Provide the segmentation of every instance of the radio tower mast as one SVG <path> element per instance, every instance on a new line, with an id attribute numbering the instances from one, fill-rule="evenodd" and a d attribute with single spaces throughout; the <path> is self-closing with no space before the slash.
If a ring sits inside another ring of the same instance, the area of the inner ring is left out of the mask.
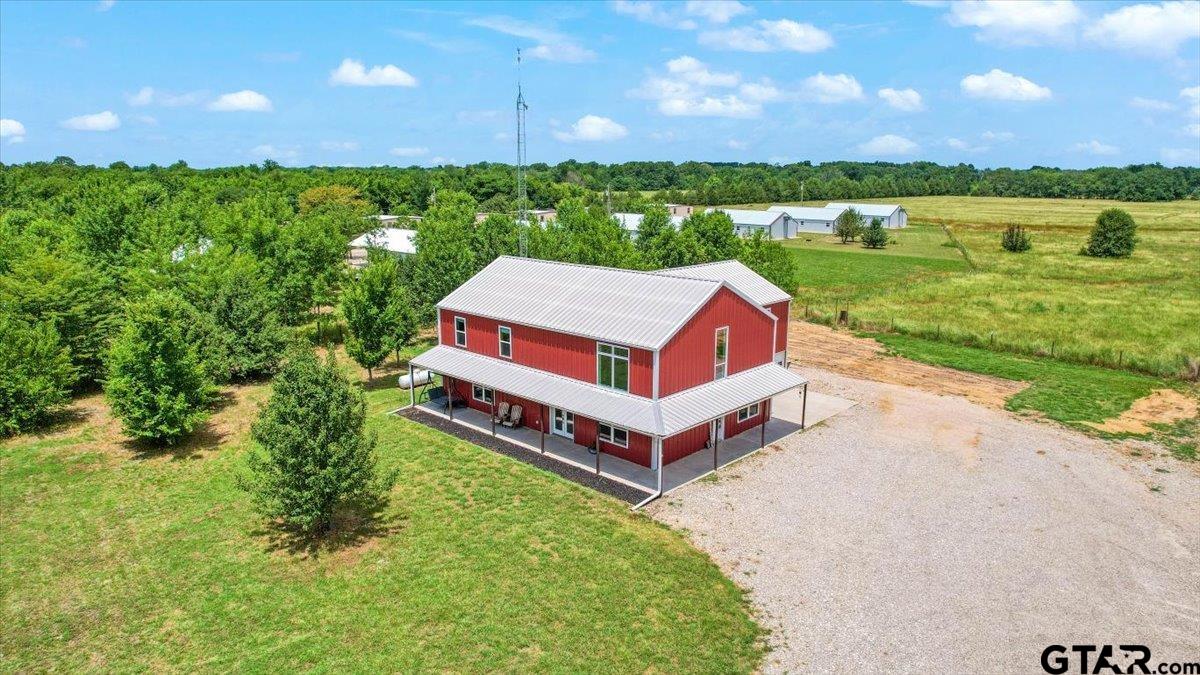
<path id="1" fill-rule="evenodd" d="M 517 186 L 517 216 L 519 240 L 519 256 L 528 257 L 527 231 L 530 226 L 527 197 L 526 175 L 526 143 L 525 112 L 528 108 L 523 97 L 521 82 L 521 55 L 518 47 L 517 52 L 517 85 L 518 93 L 516 101 L 516 110 L 517 130 L 516 134 L 517 148 L 517 164 L 516 168 Z"/>

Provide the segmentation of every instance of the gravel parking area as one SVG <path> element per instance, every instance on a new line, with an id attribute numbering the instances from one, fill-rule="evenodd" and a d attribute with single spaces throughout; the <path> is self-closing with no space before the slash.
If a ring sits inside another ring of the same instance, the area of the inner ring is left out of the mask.
<path id="1" fill-rule="evenodd" d="M 1046 644 L 1147 644 L 1153 661 L 1200 660 L 1200 471 L 1150 446 L 1108 443 L 970 402 L 899 385 L 857 380 L 823 370 L 805 369 L 814 390 L 859 401 L 858 406 L 719 473 L 716 478 L 688 485 L 647 508 L 652 516 L 687 531 L 751 596 L 772 636 L 765 669 L 771 672 L 1040 672 L 1039 655 Z"/>

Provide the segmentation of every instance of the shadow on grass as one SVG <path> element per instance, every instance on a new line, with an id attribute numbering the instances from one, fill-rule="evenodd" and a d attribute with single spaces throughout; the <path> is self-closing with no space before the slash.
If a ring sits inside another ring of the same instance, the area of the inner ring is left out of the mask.
<path id="1" fill-rule="evenodd" d="M 326 533 L 310 534 L 276 520 L 251 533 L 256 537 L 265 537 L 267 553 L 284 552 L 293 556 L 315 560 L 324 555 L 332 555 L 364 550 L 377 541 L 402 530 L 405 522 L 404 518 L 384 513 L 388 503 L 387 497 L 364 504 L 340 508 L 334 516 L 332 527 Z"/>
<path id="2" fill-rule="evenodd" d="M 126 439 L 121 443 L 137 460 L 147 460 L 170 456 L 172 460 L 197 459 L 206 452 L 215 450 L 230 439 L 230 432 L 214 419 L 215 415 L 237 403 L 237 398 L 231 391 L 221 391 L 214 395 L 213 400 L 209 407 L 210 417 L 189 435 L 172 444 L 165 444 L 155 441 L 139 439 Z"/>

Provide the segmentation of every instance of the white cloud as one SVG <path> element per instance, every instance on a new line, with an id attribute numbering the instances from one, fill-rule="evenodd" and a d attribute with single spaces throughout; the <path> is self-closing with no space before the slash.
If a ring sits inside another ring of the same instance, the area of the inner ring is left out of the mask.
<path id="1" fill-rule="evenodd" d="M 154 95 L 154 89 L 149 86 L 143 86 L 137 93 L 127 96 L 126 99 L 129 105 L 137 107 L 149 105 L 153 101 Z"/>
<path id="2" fill-rule="evenodd" d="M 299 150 L 293 147 L 278 147 L 271 144 L 262 144 L 252 148 L 249 152 L 250 155 L 259 159 L 269 159 L 283 163 L 291 163 L 299 157 Z"/>
<path id="3" fill-rule="evenodd" d="M 119 116 L 109 110 L 97 113 L 77 116 L 63 121 L 61 125 L 65 128 L 80 131 L 111 131 L 120 127 L 120 121 Z"/>
<path id="4" fill-rule="evenodd" d="M 954 149 L 967 152 L 974 152 L 986 149 L 982 146 L 973 146 L 966 141 L 956 138 L 951 137 L 946 139 L 946 145 Z"/>
<path id="5" fill-rule="evenodd" d="M 242 90 L 235 92 L 223 94 L 208 105 L 208 109 L 214 111 L 238 111 L 269 112 L 273 110 L 273 105 L 269 98 L 253 90 Z"/>
<path id="6" fill-rule="evenodd" d="M 428 154 L 429 150 L 425 147 L 394 147 L 389 152 L 391 155 L 399 157 L 416 157 Z"/>
<path id="7" fill-rule="evenodd" d="M 920 93 L 913 89 L 909 88 L 899 90 L 891 88 L 883 88 L 878 91 L 878 96 L 888 104 L 895 109 L 907 112 L 913 112 L 923 110 L 924 106 Z"/>
<path id="8" fill-rule="evenodd" d="M 685 12 L 690 15 L 700 17 L 713 24 L 725 24 L 735 17 L 751 11 L 751 8 L 735 0 L 688 0 L 685 5 Z"/>
<path id="9" fill-rule="evenodd" d="M 702 32 L 699 36 L 700 44 L 712 48 L 738 51 L 761 52 L 791 51 L 806 53 L 813 53 L 823 51 L 833 46 L 834 40 L 830 34 L 808 23 L 801 23 L 787 19 L 778 20 L 757 20 L 754 25 Z"/>
<path id="10" fill-rule="evenodd" d="M 740 118 L 752 118 L 761 115 L 761 105 L 745 101 L 732 94 L 724 96 L 707 96 L 697 99 L 665 99 L 659 102 L 659 111 L 666 115 L 673 116 L 721 117 Z"/>
<path id="11" fill-rule="evenodd" d="M 984 75 L 975 74 L 964 77 L 959 85 L 963 93 L 974 98 L 1020 101 L 1032 101 L 1048 99 L 1053 94 L 1049 88 L 1039 85 L 1027 79 L 999 69 L 993 69 Z"/>
<path id="12" fill-rule="evenodd" d="M 101 12 L 105 12 L 109 10 L 116 4 L 116 0 L 98 0 L 96 7 L 96 11 Z"/>
<path id="13" fill-rule="evenodd" d="M 320 145 L 323 150 L 337 152 L 345 152 L 356 151 L 360 149 L 360 143 L 353 141 L 322 141 Z"/>
<path id="14" fill-rule="evenodd" d="M 1074 28 L 1084 17 L 1083 12 L 1070 0 L 1026 0 L 1020 3 L 1007 0 L 967 0 L 951 4 L 947 19 L 951 25 L 978 28 L 977 39 L 1007 45 L 1032 45 L 1056 42 L 1067 42 L 1073 38 Z"/>
<path id="15" fill-rule="evenodd" d="M 430 166 L 451 166 L 455 165 L 456 159 L 443 156 L 434 156 L 426 163 Z"/>
<path id="16" fill-rule="evenodd" d="M 1071 148 L 1072 151 L 1096 155 L 1114 155 L 1120 152 L 1119 148 L 1105 144 L 1093 139 L 1089 141 L 1074 144 Z"/>
<path id="17" fill-rule="evenodd" d="M 501 15 L 468 18 L 467 24 L 538 42 L 532 49 L 524 50 L 523 54 L 543 60 L 576 63 L 594 60 L 596 56 L 594 52 L 579 45 L 575 39 L 549 27 Z"/>
<path id="18" fill-rule="evenodd" d="M 136 115 L 133 119 L 137 122 L 144 125 L 151 126 L 158 126 L 158 119 L 150 115 Z"/>
<path id="19" fill-rule="evenodd" d="M 493 140 L 497 142 L 505 142 L 509 141 L 513 137 L 507 132 L 502 131 L 496 132 L 493 136 Z"/>
<path id="20" fill-rule="evenodd" d="M 648 0 L 614 0 L 610 5 L 616 13 L 632 17 L 642 22 L 662 27 L 684 30 L 691 30 L 697 27 L 696 21 L 682 17 L 664 8 L 667 6 Z"/>
<path id="21" fill-rule="evenodd" d="M 1172 1 L 1159 4 L 1141 4 L 1124 6 L 1102 16 L 1086 29 L 1085 36 L 1090 40 L 1101 45 L 1153 56 L 1170 56 L 1175 54 L 1181 45 L 1192 39 L 1200 38 L 1200 2 Z"/>
<path id="22" fill-rule="evenodd" d="M 1137 108 L 1153 111 L 1169 111 L 1174 109 L 1175 107 L 1172 103 L 1165 101 L 1140 97 L 1133 97 L 1129 102 L 1130 105 Z"/>
<path id="23" fill-rule="evenodd" d="M 821 103 L 837 103 L 862 99 L 863 95 L 862 87 L 854 77 L 846 74 L 825 75 L 822 71 L 817 74 L 806 78 L 804 82 L 804 89 L 809 97 Z"/>
<path id="24" fill-rule="evenodd" d="M 195 91 L 176 94 L 158 90 L 150 86 L 143 86 L 136 93 L 126 95 L 126 101 L 130 106 L 142 107 L 154 104 L 167 107 L 180 107 L 194 105 L 200 102 L 206 97 L 206 93 L 202 91 Z"/>
<path id="25" fill-rule="evenodd" d="M 746 142 L 735 139 L 730 139 L 726 142 L 726 146 L 730 149 L 737 150 L 744 150 L 749 146 Z"/>
<path id="26" fill-rule="evenodd" d="M 755 102 L 771 102 L 783 98 L 783 93 L 768 80 L 765 79 L 759 82 L 746 83 L 740 86 L 739 91 L 742 97 Z"/>
<path id="27" fill-rule="evenodd" d="M 1184 128 L 1184 132 L 1188 135 L 1200 138 L 1200 124 L 1189 124 Z"/>
<path id="28" fill-rule="evenodd" d="M 329 84 L 335 86 L 352 86 L 375 87 L 385 86 L 414 87 L 418 84 L 417 79 L 410 74 L 394 65 L 373 66 L 368 70 L 361 61 L 347 58 L 342 61 L 340 65 L 330 73 Z"/>
<path id="29" fill-rule="evenodd" d="M 992 131 L 988 130 L 981 133 L 978 137 L 984 142 L 978 143 L 973 143 L 970 141 L 959 138 L 947 138 L 945 142 L 947 146 L 960 151 L 973 153 L 986 151 L 991 149 L 992 144 L 1009 142 L 1015 138 L 1014 133 L 1007 131 Z"/>
<path id="30" fill-rule="evenodd" d="M 666 130 L 664 131 L 654 131 L 648 134 L 650 139 L 660 142 L 674 142 L 678 140 L 678 136 L 674 130 Z"/>
<path id="31" fill-rule="evenodd" d="M 998 142 L 1007 142 L 1012 140 L 1016 137 L 1014 133 L 1007 131 L 1002 131 L 996 132 L 991 130 L 982 132 L 981 136 L 984 140 Z"/>
<path id="32" fill-rule="evenodd" d="M 1188 114 L 1192 117 L 1200 119 L 1200 86 L 1195 86 L 1181 89 L 1179 96 L 1185 100 L 1185 105 L 1189 105 Z"/>
<path id="33" fill-rule="evenodd" d="M 570 131 L 554 131 L 553 136 L 561 142 L 604 142 L 618 140 L 628 135 L 628 131 L 626 127 L 609 118 L 589 114 L 582 117 L 572 125 Z"/>
<path id="34" fill-rule="evenodd" d="M 904 137 L 892 133 L 875 137 L 868 141 L 859 145 L 858 150 L 861 154 L 874 156 L 891 155 L 906 155 L 914 153 L 919 147 L 916 143 Z"/>
<path id="35" fill-rule="evenodd" d="M 5 118 L 0 119 L 0 139 L 7 139 L 10 144 L 22 143 L 26 134 L 26 130 L 23 124 L 15 119 Z"/>
<path id="36" fill-rule="evenodd" d="M 684 55 L 667 62 L 667 71 L 683 80 L 702 86 L 732 87 L 738 84 L 740 77 L 738 73 L 717 73 L 710 71 L 706 65 L 694 57 Z"/>
<path id="37" fill-rule="evenodd" d="M 1165 164 L 1176 166 L 1195 166 L 1200 164 L 1200 148 L 1192 147 L 1194 148 L 1164 148 L 1160 151 Z"/>

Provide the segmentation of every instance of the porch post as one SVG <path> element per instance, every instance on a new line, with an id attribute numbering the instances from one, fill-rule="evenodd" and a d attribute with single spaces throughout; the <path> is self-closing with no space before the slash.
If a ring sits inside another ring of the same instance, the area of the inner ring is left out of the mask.
<path id="1" fill-rule="evenodd" d="M 545 412 L 546 408 L 547 407 L 539 405 L 540 418 L 539 430 L 540 428 L 540 451 L 543 455 L 545 452 L 545 424 L 547 420 L 548 413 Z"/>
<path id="2" fill-rule="evenodd" d="M 599 426 L 599 422 L 597 422 L 595 439 L 594 442 L 596 454 L 595 469 L 596 476 L 600 474 L 600 447 Z"/>
<path id="3" fill-rule="evenodd" d="M 807 382 L 802 385 L 802 410 L 801 429 L 807 428 L 805 424 L 807 401 Z"/>
<path id="4" fill-rule="evenodd" d="M 447 402 L 447 407 L 450 421 L 453 422 L 453 378 L 449 378 L 443 377 L 444 384 L 446 384 Z"/>
<path id="5" fill-rule="evenodd" d="M 494 389 L 492 391 L 493 395 L 493 399 L 491 409 L 491 432 L 494 438 L 496 435 L 496 416 L 497 410 L 496 397 L 496 393 Z"/>
<path id="6" fill-rule="evenodd" d="M 768 419 L 767 404 L 769 401 L 763 404 L 761 412 L 763 418 L 760 427 L 760 449 L 765 448 L 765 426 Z"/>
<path id="7" fill-rule="evenodd" d="M 663 480 L 664 470 L 662 445 L 663 447 L 663 438 L 655 436 L 654 438 L 657 455 L 657 469 L 657 491 L 658 495 L 661 495 L 663 491 Z"/>
<path id="8" fill-rule="evenodd" d="M 720 424 L 714 419 L 713 426 L 713 435 L 714 439 L 713 448 L 713 470 L 716 471 L 718 467 L 718 452 L 720 440 L 719 436 L 722 429 L 722 424 Z"/>
<path id="9" fill-rule="evenodd" d="M 415 396 L 415 392 L 414 369 L 411 360 L 408 365 L 408 373 L 410 380 L 410 385 L 409 389 L 410 393 L 410 401 L 409 408 L 415 408 L 416 403 Z"/>

